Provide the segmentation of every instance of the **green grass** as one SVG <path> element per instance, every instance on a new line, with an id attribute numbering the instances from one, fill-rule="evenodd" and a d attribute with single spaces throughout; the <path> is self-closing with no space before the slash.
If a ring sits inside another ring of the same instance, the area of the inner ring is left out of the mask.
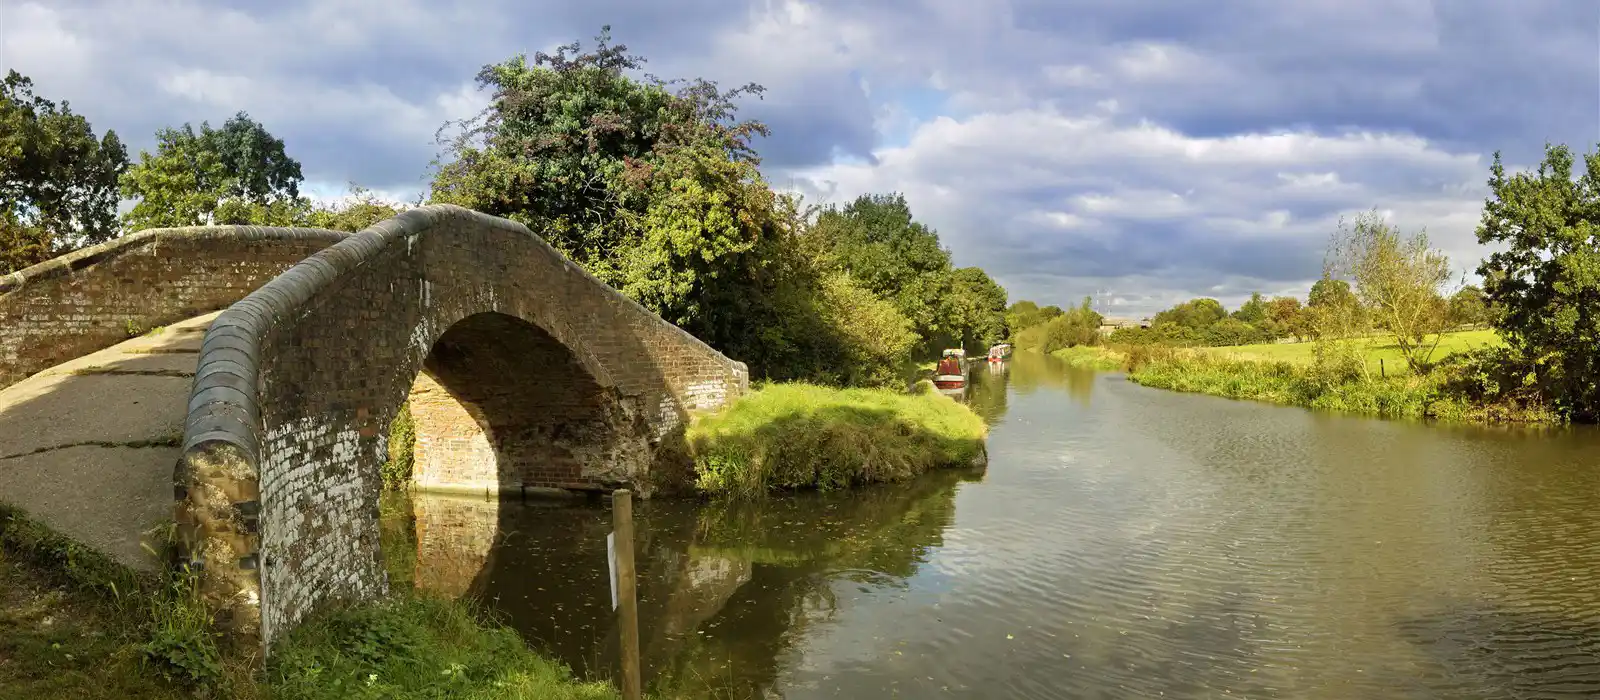
<path id="1" fill-rule="evenodd" d="M 936 467 L 971 465 L 983 457 L 986 426 L 966 405 L 932 391 L 910 394 L 879 389 L 836 389 L 799 383 L 767 385 L 748 394 L 718 413 L 698 416 L 688 430 L 688 446 L 696 466 L 696 485 L 704 493 L 750 496 L 778 490 L 811 488 L 827 490 L 869 483 L 903 481 Z"/>
<path id="2" fill-rule="evenodd" d="M 618 697 L 609 683 L 576 681 L 567 668 L 532 651 L 517 634 L 466 603 L 401 592 L 381 602 L 322 611 L 279 642 L 263 677 L 249 660 L 224 651 L 190 578 L 181 574 L 139 574 L 41 524 L 18 509 L 0 503 L 0 700 L 31 698 L 128 698 L 136 700 L 191 698 L 427 698 L 542 698 L 580 700 Z M 390 553 L 390 567 L 409 571 L 415 551 Z"/>
<path id="3" fill-rule="evenodd" d="M 1202 350 L 1220 356 L 1237 356 L 1241 359 L 1281 361 L 1299 365 L 1310 365 L 1314 360 L 1315 342 L 1276 343 L 1208 348 Z M 1392 339 L 1384 336 L 1374 336 L 1359 342 L 1362 346 L 1368 371 L 1374 373 L 1385 373 L 1390 375 L 1408 373 L 1406 362 Z M 1444 334 L 1430 359 L 1436 362 L 1449 355 L 1480 348 L 1502 345 L 1502 340 L 1493 329 L 1455 332 Z"/>
<path id="4" fill-rule="evenodd" d="M 247 673 L 224 661 L 192 578 L 174 572 L 168 575 L 138 574 L 108 557 L 55 532 L 17 508 L 0 504 L 0 697 L 112 697 L 145 698 L 189 697 L 198 692 L 230 692 Z"/>
<path id="5" fill-rule="evenodd" d="M 326 611 L 298 626 L 272 655 L 268 675 L 272 697 L 288 700 L 357 699 L 488 699 L 609 700 L 619 696 L 607 682 L 577 682 L 567 667 L 534 653 L 514 630 L 491 622 L 461 602 L 407 593 L 382 603 Z"/>
<path id="6" fill-rule="evenodd" d="M 1557 423 L 1559 418 L 1544 406 L 1509 403 L 1487 404 L 1470 401 L 1449 390 L 1450 374 L 1441 370 L 1420 377 L 1405 372 L 1382 377 L 1369 371 L 1366 375 L 1352 374 L 1336 378 L 1320 375 L 1311 363 L 1256 359 L 1239 355 L 1220 355 L 1204 349 L 1131 348 L 1126 365 L 1129 379 L 1141 385 L 1170 390 L 1244 399 L 1373 417 L 1414 419 L 1429 418 L 1458 422 L 1486 422 Z"/>
<path id="7" fill-rule="evenodd" d="M 1118 351 L 1101 346 L 1075 346 L 1054 351 L 1051 355 L 1061 360 L 1071 367 L 1104 371 L 1116 371 L 1122 369 L 1125 361 L 1125 355 Z"/>

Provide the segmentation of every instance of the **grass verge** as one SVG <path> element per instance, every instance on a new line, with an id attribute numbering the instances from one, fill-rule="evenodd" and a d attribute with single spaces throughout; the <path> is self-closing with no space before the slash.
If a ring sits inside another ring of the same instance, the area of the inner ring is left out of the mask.
<path id="1" fill-rule="evenodd" d="M 1075 346 L 1057 350 L 1051 353 L 1052 356 L 1061 360 L 1070 367 L 1103 371 L 1117 371 L 1123 369 L 1126 359 L 1126 355 L 1116 350 L 1102 346 Z"/>
<path id="2" fill-rule="evenodd" d="M 620 696 L 607 682 L 577 682 L 567 667 L 534 653 L 514 630 L 492 622 L 462 602 L 415 594 L 407 594 L 375 604 L 328 610 L 297 627 L 271 657 L 268 676 L 272 697 L 288 700 L 424 698 L 590 700 L 609 700 Z"/>
<path id="3" fill-rule="evenodd" d="M 516 633 L 467 603 L 403 592 L 377 603 L 328 610 L 315 615 L 278 644 L 263 674 L 224 652 L 190 577 L 180 574 L 138 574 L 94 550 L 52 531 L 17 508 L 0 504 L 0 700 L 31 698 L 126 698 L 137 700 L 192 698 L 397 698 L 542 698 L 584 700 L 618 697 L 609 684 L 576 682 L 567 668 L 530 650 Z M 415 563 L 403 556 L 391 556 L 388 564 L 409 569 Z"/>
<path id="4" fill-rule="evenodd" d="M 179 574 L 163 576 L 136 573 L 108 557 L 49 529 L 17 508 L 0 504 L 0 698 L 66 697 L 161 698 L 234 696 L 250 698 L 248 674 L 241 666 L 230 666 L 221 656 L 210 623 L 189 578 Z"/>
<path id="5" fill-rule="evenodd" d="M 696 468 L 696 485 L 703 493 L 751 496 L 778 490 L 812 488 L 828 490 L 870 483 L 903 481 L 936 467 L 970 465 L 983 459 L 986 424 L 964 404 L 933 392 L 905 393 L 879 389 L 837 389 L 798 383 L 767 385 L 745 395 L 722 411 L 697 417 L 688 430 L 687 440 Z"/>
<path id="6" fill-rule="evenodd" d="M 1151 348 L 1131 348 L 1125 364 L 1129 379 L 1144 386 L 1303 407 L 1364 416 L 1411 419 L 1430 418 L 1455 422 L 1559 423 L 1559 417 L 1548 408 L 1531 401 L 1478 401 L 1454 390 L 1456 379 L 1447 369 L 1424 375 L 1397 374 L 1384 377 L 1352 372 L 1336 378 L 1325 376 L 1309 365 L 1286 361 L 1271 361 L 1221 355 L 1202 350 Z"/>
<path id="7" fill-rule="evenodd" d="M 1280 361 L 1310 366 L 1315 360 L 1315 342 L 1296 343 L 1275 343 L 1207 348 L 1200 350 L 1216 356 L 1267 361 Z M 1374 336 L 1359 341 L 1367 372 L 1373 374 L 1386 374 L 1391 376 L 1410 373 L 1404 357 L 1391 339 L 1383 336 Z M 1450 332 L 1438 338 L 1438 344 L 1430 358 L 1436 362 L 1448 356 L 1485 348 L 1501 347 L 1504 343 L 1495 330 L 1490 329 Z"/>

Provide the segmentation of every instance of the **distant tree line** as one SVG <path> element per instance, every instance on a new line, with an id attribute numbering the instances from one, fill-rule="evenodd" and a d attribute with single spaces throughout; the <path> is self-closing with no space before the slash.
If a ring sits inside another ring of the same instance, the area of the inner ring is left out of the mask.
<path id="1" fill-rule="evenodd" d="M 389 203 L 352 183 L 352 197 L 337 205 L 316 203 L 302 193 L 302 166 L 264 126 L 242 111 L 219 127 L 186 124 L 157 132 L 154 152 L 144 151 L 132 162 L 116 133 L 96 137 L 87 119 L 33 94 L 31 81 L 12 71 L 0 87 L 0 274 L 146 228 L 235 224 L 323 227 L 354 232 L 422 203 L 452 203 L 524 223 L 595 276 L 725 353 L 748 363 L 755 378 L 854 385 L 901 382 L 915 362 L 957 345 L 977 352 L 1007 337 L 1007 292 L 978 267 L 955 268 L 936 231 L 917 220 L 899 193 L 864 195 L 846 204 L 820 207 L 772 189 L 762 177 L 753 138 L 769 134 L 765 124 L 737 118 L 737 101 L 764 91 L 753 84 L 726 91 L 706 80 L 666 81 L 640 74 L 644 60 L 611 43 L 607 27 L 588 53 L 577 43 L 483 67 L 476 82 L 493 93 L 489 107 L 473 118 L 444 125 L 429 191 L 412 204 Z"/>
<path id="2" fill-rule="evenodd" d="M 1291 339 L 1315 343 L 1316 373 L 1328 384 L 1358 380 L 1368 371 L 1357 345 L 1375 336 L 1396 346 L 1414 373 L 1434 378 L 1450 396 L 1483 406 L 1499 406 L 1513 415 L 1526 408 L 1550 409 L 1567 420 L 1600 422 L 1600 270 L 1600 151 L 1583 156 L 1583 174 L 1574 175 L 1578 160 L 1567 146 L 1547 144 L 1542 162 L 1532 171 L 1508 174 L 1497 151 L 1491 170 L 1489 193 L 1475 234 L 1480 244 L 1497 246 L 1476 267 L 1482 285 L 1463 285 L 1451 292 L 1449 257 L 1431 245 L 1425 230 L 1405 234 L 1373 210 L 1341 222 L 1329 243 L 1323 273 L 1303 303 L 1296 297 L 1265 298 L 1258 293 L 1230 314 L 1216 299 L 1193 299 L 1156 314 L 1150 327 L 1114 331 L 1106 342 L 1123 345 L 1223 346 Z M 1098 342 L 1080 331 L 1097 320 L 1085 305 L 1073 322 L 1059 309 L 1019 301 L 1006 317 L 1017 341 L 1045 349 Z M 1506 344 L 1435 358 L 1443 332 L 1485 326 L 1493 327 Z M 1046 333 L 1050 324 L 1069 327 Z"/>

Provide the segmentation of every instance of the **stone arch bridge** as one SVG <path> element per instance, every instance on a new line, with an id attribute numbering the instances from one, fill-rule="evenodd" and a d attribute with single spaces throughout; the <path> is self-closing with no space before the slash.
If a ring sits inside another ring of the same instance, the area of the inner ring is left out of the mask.
<path id="1" fill-rule="evenodd" d="M 390 423 L 408 402 L 417 434 L 414 480 L 418 487 L 506 495 L 549 489 L 604 490 L 626 485 L 647 493 L 683 484 L 691 472 L 680 438 L 689 412 L 717 407 L 748 388 L 748 370 L 590 276 L 520 224 L 450 205 L 416 208 L 354 235 L 311 229 L 216 227 L 146 231 L 0 278 L 0 391 L 58 363 L 125 340 L 131 329 L 155 327 L 223 308 L 200 339 L 173 478 L 182 558 L 203 572 L 205 594 L 239 641 L 269 649 L 271 642 L 322 602 L 380 596 L 388 588 L 378 541 L 378 499 Z"/>

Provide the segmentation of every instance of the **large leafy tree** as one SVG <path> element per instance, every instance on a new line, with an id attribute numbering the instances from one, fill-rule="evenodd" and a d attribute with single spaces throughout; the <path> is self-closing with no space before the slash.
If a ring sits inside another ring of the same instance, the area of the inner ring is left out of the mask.
<path id="1" fill-rule="evenodd" d="M 947 305 L 954 320 L 952 338 L 958 340 L 961 346 L 971 351 L 981 351 L 1000 341 L 1007 336 L 1006 313 L 1007 292 L 978 266 L 954 269 L 950 274 L 950 290 Z"/>
<path id="2" fill-rule="evenodd" d="M 1553 387 L 1555 405 L 1573 418 L 1589 420 L 1600 418 L 1600 321 L 1600 152 L 1585 155 L 1583 176 L 1573 179 L 1574 155 L 1565 145 L 1547 145 L 1544 158 L 1535 172 L 1508 174 L 1497 152 L 1488 182 L 1492 195 L 1486 200 L 1477 234 L 1480 243 L 1504 246 L 1484 259 L 1477 272 L 1484 278 L 1484 292 L 1496 315 L 1495 324 L 1508 344 L 1532 365 L 1543 386 Z"/>
<path id="3" fill-rule="evenodd" d="M 0 274 L 30 265 L 81 246 L 107 241 L 120 233 L 116 221 L 117 183 L 128 162 L 125 148 L 113 130 L 97 139 L 87 119 L 72 112 L 67 101 L 58 104 L 33 94 L 33 82 L 12 69 L 0 83 Z"/>
<path id="4" fill-rule="evenodd" d="M 1201 330 L 1225 318 L 1227 313 L 1219 301 L 1209 298 L 1196 298 L 1160 312 L 1153 318 L 1153 325 L 1172 323 L 1195 330 Z"/>
<path id="5" fill-rule="evenodd" d="M 493 90 L 492 102 L 478 117 L 440 129 L 444 147 L 431 188 L 432 201 L 453 203 L 522 222 L 602 280 L 720 348 L 749 343 L 755 321 L 773 311 L 763 307 L 785 266 L 773 260 L 790 233 L 780 201 L 761 178 L 751 140 L 768 132 L 759 122 L 736 120 L 736 99 L 762 90 L 753 84 L 725 92 L 709 81 L 667 81 L 630 74 L 642 68 L 644 60 L 611 43 L 607 27 L 587 54 L 576 41 L 550 54 L 518 57 L 482 68 L 479 85 Z"/>
<path id="6" fill-rule="evenodd" d="M 1024 330 L 1038 325 L 1064 314 L 1063 310 L 1059 306 L 1051 305 L 1040 307 L 1036 302 L 1029 300 L 1021 300 L 1011 305 L 1007 310 L 1005 316 L 1010 338 L 1014 338 Z"/>
<path id="7" fill-rule="evenodd" d="M 947 304 L 952 284 L 950 254 L 941 246 L 937 233 L 920 222 L 915 221 L 903 194 L 864 194 L 843 207 L 831 207 L 818 214 L 814 232 L 826 241 L 832 252 L 832 259 L 869 290 L 892 301 L 912 323 L 913 329 L 922 340 L 924 353 L 942 338 L 957 339 L 963 334 L 961 324 Z"/>
<path id="8" fill-rule="evenodd" d="M 1253 292 L 1250 299 L 1243 304 L 1240 308 L 1230 315 L 1235 319 L 1253 325 L 1259 325 L 1268 319 L 1268 302 L 1260 292 Z"/>
<path id="9" fill-rule="evenodd" d="M 141 152 L 139 161 L 121 177 L 122 195 L 138 200 L 123 219 L 128 230 L 164 227 L 222 224 L 292 225 L 305 218 L 307 203 L 298 193 L 303 177 L 300 163 L 286 154 L 284 143 L 242 111 L 216 130 L 204 121 L 197 132 L 190 124 L 158 131 L 156 153 Z"/>
<path id="10" fill-rule="evenodd" d="M 1491 313 L 1487 304 L 1487 300 L 1482 288 L 1475 285 L 1465 285 L 1449 298 L 1449 319 L 1453 324 L 1462 325 L 1475 325 L 1489 322 L 1491 318 Z"/>

